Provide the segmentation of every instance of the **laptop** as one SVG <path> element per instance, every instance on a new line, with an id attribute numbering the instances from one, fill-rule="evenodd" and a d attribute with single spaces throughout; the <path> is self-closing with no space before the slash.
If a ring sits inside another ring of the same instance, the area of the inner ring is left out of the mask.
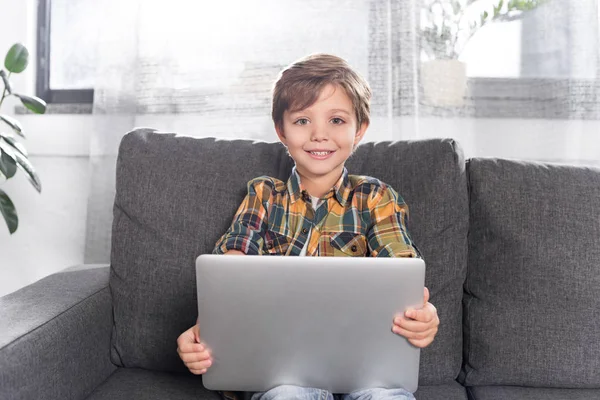
<path id="1" fill-rule="evenodd" d="M 200 336 L 212 351 L 213 363 L 203 378 L 204 387 L 211 390 L 262 392 L 283 384 L 324 389 L 334 393 L 345 393 L 368 388 L 401 388 L 413 392 L 417 390 L 420 350 L 391 330 L 394 316 L 410 307 L 422 307 L 425 266 L 423 259 L 404 258 L 245 256 L 202 255 L 197 258 L 196 264 Z"/>

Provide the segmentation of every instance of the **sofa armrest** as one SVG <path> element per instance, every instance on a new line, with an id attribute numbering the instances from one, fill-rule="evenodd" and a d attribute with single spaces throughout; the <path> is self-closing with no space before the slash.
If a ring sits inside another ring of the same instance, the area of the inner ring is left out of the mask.
<path id="1" fill-rule="evenodd" d="M 84 265 L 59 272 L 12 293 L 0 298 L 0 399 L 84 399 L 117 368 L 110 362 L 110 345 L 113 320 L 111 298 L 108 286 L 110 268 L 106 265 Z"/>

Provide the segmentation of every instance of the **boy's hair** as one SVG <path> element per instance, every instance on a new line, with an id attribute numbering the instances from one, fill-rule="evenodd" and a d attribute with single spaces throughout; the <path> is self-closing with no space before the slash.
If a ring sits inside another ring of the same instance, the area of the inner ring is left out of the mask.
<path id="1" fill-rule="evenodd" d="M 359 129 L 362 123 L 370 121 L 370 101 L 372 93 L 368 83 L 343 59 L 334 55 L 318 53 L 307 56 L 296 61 L 281 71 L 273 89 L 272 117 L 274 124 L 283 131 L 283 115 L 286 110 L 293 112 L 305 109 L 315 103 L 324 87 L 329 83 L 343 88 L 352 102 Z"/>

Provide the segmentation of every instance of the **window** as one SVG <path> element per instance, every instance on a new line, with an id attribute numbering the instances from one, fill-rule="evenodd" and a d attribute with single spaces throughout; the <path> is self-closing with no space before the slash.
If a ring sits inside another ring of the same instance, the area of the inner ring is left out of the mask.
<path id="1" fill-rule="evenodd" d="M 79 7 L 85 7 L 89 0 L 70 1 L 64 0 L 39 0 L 38 9 L 37 83 L 36 88 L 37 96 L 49 103 L 70 104 L 68 103 L 89 104 L 93 103 L 93 90 L 95 46 L 91 35 L 98 31 L 95 26 L 90 27 L 90 23 L 101 23 L 91 18 L 73 18 L 77 13 Z"/>
<path id="2" fill-rule="evenodd" d="M 500 78 L 585 79 L 595 80 L 600 77 L 600 43 L 598 29 L 599 16 L 596 0 L 581 0 L 577 2 L 561 2 L 555 1 L 542 4 L 535 9 L 523 14 L 522 18 L 488 24 L 478 31 L 464 48 L 460 58 L 467 63 L 467 74 L 471 77 Z"/>
<path id="3" fill-rule="evenodd" d="M 255 36 L 244 41 L 252 45 L 241 46 L 238 34 L 229 27 L 212 27 L 209 13 L 193 9 L 199 6 L 223 15 L 232 2 L 215 2 L 214 6 L 190 0 L 187 14 L 200 18 L 200 25 L 214 31 L 210 40 L 202 43 L 204 54 L 210 54 L 226 68 L 217 69 L 213 64 L 204 65 L 185 51 L 178 52 L 177 76 L 159 82 L 137 97 L 138 109 L 141 113 L 173 109 L 183 113 L 222 107 L 217 100 L 225 93 L 235 93 L 224 101 L 229 105 L 235 100 L 245 104 L 260 99 L 260 107 L 268 108 L 270 77 L 291 57 L 286 54 L 312 48 L 310 43 L 331 41 L 335 49 L 365 75 L 373 88 L 373 113 L 383 115 L 446 115 L 472 117 L 600 119 L 600 45 L 598 0 L 549 0 L 520 18 L 490 23 L 477 31 L 461 50 L 459 58 L 467 64 L 468 93 L 463 107 L 432 106 L 424 103 L 419 73 L 421 55 L 419 11 L 423 5 L 433 2 L 451 7 L 462 4 L 477 4 L 488 8 L 500 0 L 416 0 L 412 1 L 372 0 L 331 2 L 308 1 L 303 9 L 310 19 L 284 24 L 283 34 L 274 35 L 267 32 L 268 22 L 238 20 Z M 92 103 L 96 76 L 96 59 L 97 43 L 105 23 L 98 15 L 105 2 L 94 0 L 39 0 L 38 71 L 37 93 L 49 103 Z M 212 76 L 211 87 L 199 86 L 189 91 L 190 100 L 173 105 L 168 91 L 190 83 L 185 77 L 199 75 L 203 68 Z M 169 64 L 143 46 L 140 51 L 151 56 L 147 62 L 140 62 L 141 74 L 154 74 L 147 69 L 169 69 Z M 295 2 L 264 1 L 265 15 L 285 16 Z M 142 43 L 152 42 L 147 36 L 178 29 L 165 23 L 149 27 L 135 27 L 144 35 Z M 257 74 L 265 81 L 256 83 L 261 86 L 246 96 L 238 96 L 242 91 L 232 87 L 232 81 L 243 80 L 240 84 L 250 87 Z M 327 12 L 328 24 L 315 24 L 314 34 L 320 36 L 313 41 L 306 23 L 321 18 Z M 221 46 L 226 46 L 238 55 L 235 61 L 219 59 Z M 280 41 L 287 52 L 274 50 Z M 313 8 L 320 10 L 313 15 L 306 11 Z M 253 105 L 246 107 L 251 113 Z M 340 37 L 341 26 L 345 33 Z"/>
<path id="4" fill-rule="evenodd" d="M 203 2 L 194 0 L 154 1 L 125 0 L 127 10 L 112 8 L 110 21 L 100 18 L 116 0 L 39 0 L 39 45 L 38 94 L 51 103 L 92 103 L 94 93 L 91 87 L 96 87 L 96 97 L 101 96 L 102 81 L 105 77 L 106 62 L 125 65 L 129 59 L 138 68 L 132 73 L 144 89 L 135 93 L 135 111 L 141 113 L 160 113 L 172 111 L 179 113 L 208 113 L 236 102 L 246 103 L 243 112 L 253 113 L 256 107 L 268 108 L 272 82 L 283 66 L 318 46 L 343 55 L 364 74 L 370 68 L 367 54 L 369 3 L 374 0 L 320 1 L 289 0 L 284 2 L 273 0 Z M 126 28 L 131 27 L 122 41 L 123 57 L 119 58 L 109 46 L 116 32 L 124 33 Z M 113 78 L 122 79 L 126 72 L 124 68 L 117 71 L 112 70 Z M 111 54 L 104 60 L 96 60 L 97 54 Z M 160 12 L 168 9 L 169 18 Z"/>
<path id="5" fill-rule="evenodd" d="M 556 0 L 544 0 L 535 8 L 522 14 L 518 17 L 499 19 L 482 27 L 461 46 L 458 59 L 466 64 L 467 83 L 469 88 L 465 106 L 460 108 L 423 106 L 424 112 L 439 115 L 455 114 L 461 116 L 490 117 L 600 119 L 600 37 L 599 33 L 600 13 L 597 0 L 560 1 Z M 439 8 L 420 21 L 422 27 L 435 18 L 441 19 L 442 12 L 453 15 L 461 4 L 475 8 L 475 22 L 485 12 L 491 16 L 498 1 L 484 0 L 478 2 L 458 0 L 423 0 L 423 4 Z M 503 1 L 505 11 L 509 1 Z M 421 53 L 421 61 L 428 56 Z"/>

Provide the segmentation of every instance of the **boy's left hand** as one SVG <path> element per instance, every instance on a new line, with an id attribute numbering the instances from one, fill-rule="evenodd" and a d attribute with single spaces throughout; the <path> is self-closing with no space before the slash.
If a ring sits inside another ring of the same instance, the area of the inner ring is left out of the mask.
<path id="1" fill-rule="evenodd" d="M 438 330 L 439 320 L 436 309 L 432 304 L 428 302 L 429 298 L 429 291 L 425 286 L 424 291 L 424 304 L 422 308 L 416 309 L 409 309 L 405 311 L 404 315 L 396 315 L 393 321 L 392 331 L 408 339 L 408 341 L 416 347 L 423 348 L 432 343 Z"/>

